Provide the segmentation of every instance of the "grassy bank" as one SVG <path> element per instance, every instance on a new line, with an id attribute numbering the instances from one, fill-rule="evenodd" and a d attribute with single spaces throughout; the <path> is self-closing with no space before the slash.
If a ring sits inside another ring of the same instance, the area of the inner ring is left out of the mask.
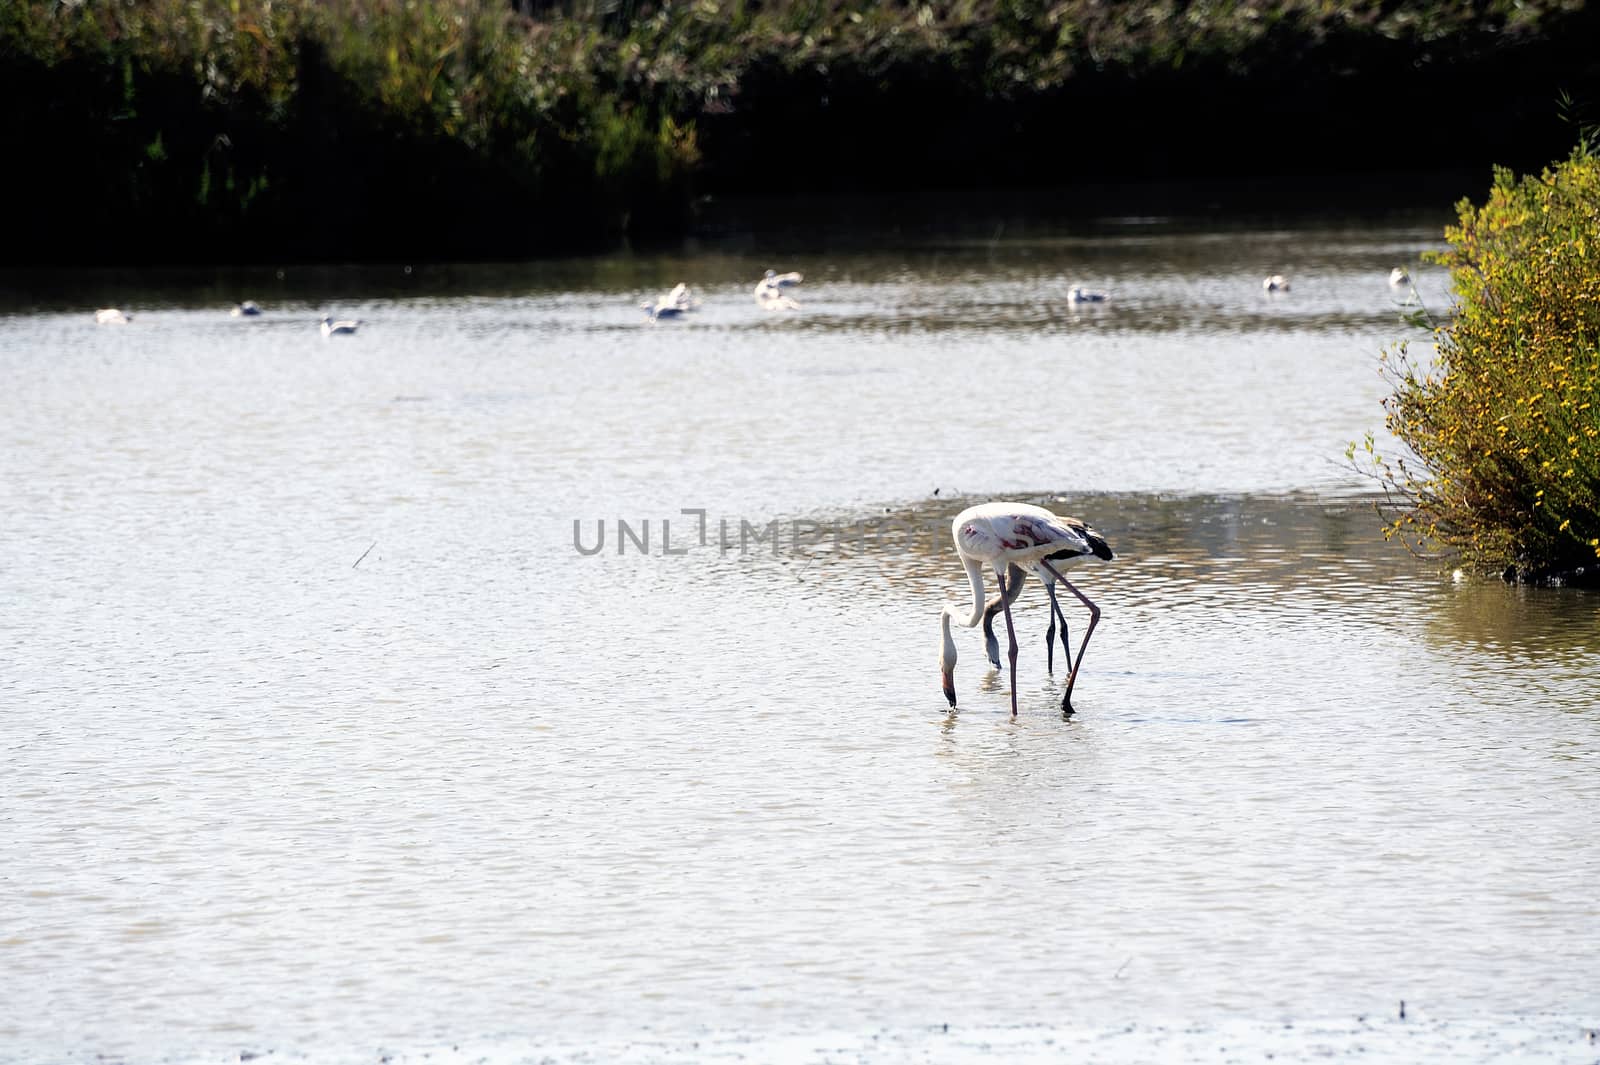
<path id="1" fill-rule="evenodd" d="M 1522 4 L 1109 3 L 1098 0 L 965 0 L 920 4 L 793 0 L 517 0 L 0 0 L 0 135 L 14 161 L 2 180 L 22 222 L 8 246 L 12 263 L 151 259 L 396 258 L 527 255 L 684 230 L 695 193 L 839 191 L 1286 173 L 1338 173 L 1534 162 L 1563 137 L 1553 102 L 1559 91 L 1600 99 L 1600 68 L 1590 50 L 1600 16 L 1571 0 L 1528 0 Z"/>
<path id="2" fill-rule="evenodd" d="M 626 108 L 601 86 L 592 65 L 568 54 L 572 44 L 487 4 L 368 2 L 324 5 L 300 0 L 90 3 L 70 7 L 55 3 L 7 4 L 0 19 L 0 88 L 12 102 L 0 120 L 0 138 L 12 148 L 7 203 L 30 205 L 15 252 L 65 260 L 135 258 L 159 248 L 176 257 L 224 260 L 280 255 L 325 259 L 514 253 L 612 238 L 623 229 L 629 210 L 653 211 L 669 226 L 683 209 L 695 155 L 692 137 L 646 107 Z"/>

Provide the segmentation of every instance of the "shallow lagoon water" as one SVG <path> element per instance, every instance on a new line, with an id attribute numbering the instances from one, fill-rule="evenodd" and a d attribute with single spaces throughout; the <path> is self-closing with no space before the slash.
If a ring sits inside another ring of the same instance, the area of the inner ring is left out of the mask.
<path id="1" fill-rule="evenodd" d="M 1338 1055 L 1390 1061 L 1432 1056 L 1590 1061 L 1600 1011 L 1596 628 L 1594 596 L 1461 580 L 1384 542 L 1343 445 L 1381 423 L 1378 349 L 1410 336 L 1387 271 L 1436 243 L 1443 218 L 1228 227 L 1145 219 L 900 232 L 815 251 L 789 235 L 776 263 L 731 240 L 676 253 L 518 266 L 12 278 L 0 333 L 5 518 L 0 524 L 0 683 L 7 768 L 0 934 L 0 1059 L 214 1061 L 255 1053 L 309 1060 L 1024 1060 L 1066 1046 L 1107 1061 L 1296 1053 L 1283 1025 L 1322 1032 Z M 947 519 L 971 500 L 1034 499 L 1093 522 L 1120 558 L 1070 574 L 1105 609 L 1066 721 L 1043 654 L 1044 599 L 1034 587 L 1019 602 L 1019 718 L 974 633 L 958 630 L 960 710 L 948 713 L 935 675 L 938 608 L 966 594 Z M 806 271 L 800 313 L 765 314 L 749 290 L 766 267 Z M 696 285 L 703 305 L 688 321 L 646 324 L 636 304 L 681 279 Z M 323 312 L 367 319 L 357 336 L 324 341 L 314 325 Z M 1111 291 L 1108 304 L 1073 311 L 1062 298 L 1077 283 Z M 1423 301 L 1444 310 L 1445 279 L 1414 266 Z M 92 309 L 115 303 L 135 313 L 127 328 L 95 327 Z M 239 297 L 268 308 L 260 321 L 226 316 Z M 1290 274 L 1289 293 L 1262 293 L 1265 273 Z"/>

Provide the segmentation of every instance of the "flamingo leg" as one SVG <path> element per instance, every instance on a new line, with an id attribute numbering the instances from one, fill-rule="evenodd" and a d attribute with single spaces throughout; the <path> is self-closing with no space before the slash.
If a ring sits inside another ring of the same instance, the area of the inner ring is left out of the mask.
<path id="1" fill-rule="evenodd" d="M 1010 667 L 1010 677 L 1012 716 L 1017 716 L 1017 698 L 1016 667 L 1018 648 L 1010 606 L 1010 602 L 1014 595 L 1008 595 L 1005 575 L 997 565 L 996 572 L 1001 591 L 1001 602 L 1008 632 L 1008 655 Z M 1020 589 L 1021 581 L 1014 581 L 1012 586 Z"/>
<path id="2" fill-rule="evenodd" d="M 1051 607 L 1046 635 L 1047 670 L 1053 677 L 1053 652 L 1056 629 L 1055 604 L 1054 586 L 1047 583 L 1047 590 L 1051 603 Z"/>
<path id="3" fill-rule="evenodd" d="M 1101 612 L 1098 606 L 1062 576 L 1063 575 L 1046 559 L 1040 561 L 1056 578 L 1061 583 L 1090 609 L 1090 621 L 1079 649 L 1076 663 L 1071 669 L 1061 707 L 1065 711 L 1071 709 L 1070 698 L 1075 681 L 1081 666 L 1088 642 L 1099 620 Z"/>
<path id="4" fill-rule="evenodd" d="M 986 653 L 993 668 L 997 669 L 1001 668 L 998 643 L 993 624 L 994 616 L 1001 611 L 1003 596 L 997 596 L 986 605 L 983 621 L 983 629 Z"/>
<path id="5" fill-rule="evenodd" d="M 1066 658 L 1067 668 L 1071 673 L 1073 661 L 1069 643 L 1069 632 L 1066 619 L 1061 610 L 1055 591 L 1054 582 L 1046 581 L 1046 589 L 1049 597 L 1051 614 L 1046 636 L 1047 642 L 1047 670 L 1053 674 L 1053 643 L 1056 631 L 1056 622 L 1059 617 L 1061 625 L 1061 642 Z"/>
<path id="6" fill-rule="evenodd" d="M 1021 592 L 1026 571 L 1012 564 L 1009 568 L 1009 584 L 1002 582 L 1003 594 L 987 602 L 984 614 L 983 624 L 986 652 L 993 667 L 998 670 L 1001 666 L 998 644 L 993 625 L 993 617 L 1002 611 L 1002 598 L 1008 597 L 1013 603 Z"/>

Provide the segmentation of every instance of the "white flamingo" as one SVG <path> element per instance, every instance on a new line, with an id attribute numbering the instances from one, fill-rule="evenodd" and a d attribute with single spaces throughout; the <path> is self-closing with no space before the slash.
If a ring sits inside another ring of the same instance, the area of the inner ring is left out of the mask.
<path id="1" fill-rule="evenodd" d="M 1071 709 L 1070 698 L 1090 637 L 1100 618 L 1100 609 L 1062 576 L 1059 566 L 1090 555 L 1107 561 L 1115 556 L 1103 538 L 1079 519 L 1058 516 L 1045 508 L 1017 502 L 992 502 L 965 509 L 951 522 L 955 548 L 969 579 L 973 598 L 970 613 L 955 605 L 946 606 L 941 613 L 941 646 L 940 661 L 944 692 L 952 708 L 956 705 L 953 675 L 957 654 L 950 628 L 952 617 L 968 628 L 978 626 L 986 614 L 982 566 L 993 566 L 1001 592 L 997 606 L 1004 614 L 1008 630 L 1012 715 L 1017 713 L 1016 678 L 1017 645 L 1010 607 L 1027 572 L 1039 577 L 1053 592 L 1053 582 L 1060 582 L 1090 609 L 1090 622 L 1069 675 L 1062 705 L 1064 712 Z"/>
<path id="2" fill-rule="evenodd" d="M 321 320 L 321 333 L 325 338 L 337 335 L 347 335 L 354 334 L 361 324 L 363 324 L 362 320 L 335 320 L 330 316 L 324 316 Z"/>
<path id="3" fill-rule="evenodd" d="M 95 316 L 96 323 L 102 325 L 125 325 L 132 321 L 132 316 L 125 313 L 119 309 L 113 308 L 97 309 Z"/>
<path id="4" fill-rule="evenodd" d="M 640 306 L 645 310 L 652 321 L 663 318 L 676 318 L 693 309 L 695 305 L 687 283 L 680 283 L 655 301 L 643 301 Z"/>
<path id="5" fill-rule="evenodd" d="M 1069 626 L 1055 593 L 1056 575 L 1042 566 L 1035 565 L 1031 567 L 1012 567 L 1008 574 L 1004 595 L 991 598 L 984 609 L 983 625 L 986 653 L 995 669 L 1001 668 L 997 639 L 994 630 L 993 619 L 1010 602 L 1014 602 L 1022 590 L 1026 574 L 1031 573 L 1045 588 L 1050 602 L 1049 623 L 1045 636 L 1047 655 L 1047 671 L 1053 674 L 1053 652 L 1058 620 L 1060 621 L 1060 636 L 1069 674 L 1073 669 L 1073 659 L 1070 647 Z M 1070 548 L 1065 549 L 1046 557 L 1063 567 L 1083 557 L 1083 552 Z M 1084 526 L 1082 531 L 1110 552 L 1109 548 L 1094 531 Z M 1061 519 L 1069 524 L 1084 525 L 1076 519 Z"/>
<path id="6" fill-rule="evenodd" d="M 765 309 L 774 310 L 783 310 L 796 309 L 801 305 L 784 290 L 801 284 L 804 276 L 799 272 L 790 272 L 779 274 L 769 268 L 754 289 L 754 300 Z"/>

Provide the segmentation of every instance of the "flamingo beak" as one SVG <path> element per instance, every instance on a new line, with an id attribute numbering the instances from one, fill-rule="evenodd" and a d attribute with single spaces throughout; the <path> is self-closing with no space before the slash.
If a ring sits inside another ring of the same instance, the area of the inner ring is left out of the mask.
<path id="1" fill-rule="evenodd" d="M 947 670 L 942 670 L 942 684 L 943 690 L 951 708 L 956 708 L 957 702 L 952 673 Z"/>

